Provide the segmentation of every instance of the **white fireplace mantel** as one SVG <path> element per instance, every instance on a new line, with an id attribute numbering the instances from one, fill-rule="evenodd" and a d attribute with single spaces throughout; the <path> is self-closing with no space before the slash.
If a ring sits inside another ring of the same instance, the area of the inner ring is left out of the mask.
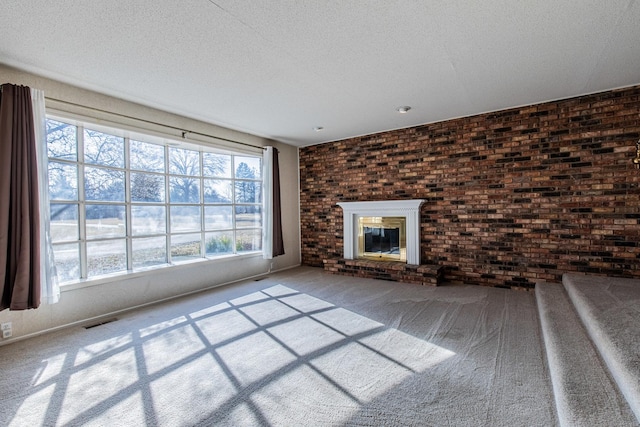
<path id="1" fill-rule="evenodd" d="M 358 218 L 363 217 L 374 216 L 387 217 L 391 216 L 396 217 L 404 217 L 406 222 L 406 242 L 407 264 L 420 265 L 420 208 L 424 201 L 423 199 L 407 200 L 370 201 L 360 202 L 342 202 L 337 204 L 343 209 L 343 216 L 344 238 L 343 242 L 345 259 L 356 259 L 358 256 Z"/>

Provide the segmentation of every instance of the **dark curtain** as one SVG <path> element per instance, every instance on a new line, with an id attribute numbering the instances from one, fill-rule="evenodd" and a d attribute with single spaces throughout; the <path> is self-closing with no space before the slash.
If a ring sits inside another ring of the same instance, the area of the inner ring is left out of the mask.
<path id="1" fill-rule="evenodd" d="M 22 310 L 39 307 L 40 301 L 40 250 L 39 246 L 40 234 L 40 222 L 38 201 L 37 160 L 30 87 L 5 84 L 0 87 L 0 280 L 0 309 Z"/>
<path id="2" fill-rule="evenodd" d="M 273 197 L 273 244 L 272 255 L 273 257 L 285 254 L 284 248 L 282 227 L 281 214 L 280 174 L 279 169 L 278 150 L 274 147 L 273 152 L 273 175 L 272 179 L 273 187 L 272 185 Z"/>

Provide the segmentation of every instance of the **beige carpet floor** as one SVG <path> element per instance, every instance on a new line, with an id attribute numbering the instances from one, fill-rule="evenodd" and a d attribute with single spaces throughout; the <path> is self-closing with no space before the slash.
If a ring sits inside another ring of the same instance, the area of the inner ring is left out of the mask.
<path id="1" fill-rule="evenodd" d="M 257 426 L 549 426 L 557 424 L 551 388 L 544 359 L 534 295 L 526 292 L 471 286 L 445 286 L 436 288 L 324 274 L 321 269 L 301 267 L 257 280 L 238 283 L 118 316 L 119 320 L 89 329 L 76 327 L 0 347 L 0 426 L 86 425 L 107 426 L 178 426 L 209 425 Z"/>

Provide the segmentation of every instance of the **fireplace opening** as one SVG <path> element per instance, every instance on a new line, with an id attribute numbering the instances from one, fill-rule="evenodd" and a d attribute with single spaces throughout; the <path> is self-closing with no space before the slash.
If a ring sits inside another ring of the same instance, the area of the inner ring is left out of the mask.
<path id="1" fill-rule="evenodd" d="M 385 260 L 392 261 L 401 261 L 406 262 L 406 221 L 404 217 L 359 217 L 358 221 L 359 225 L 358 240 L 358 257 L 365 259 Z"/>
<path id="2" fill-rule="evenodd" d="M 399 228 L 388 228 L 364 227 L 364 252 L 368 253 L 395 254 L 399 253 L 400 247 L 400 232 Z"/>

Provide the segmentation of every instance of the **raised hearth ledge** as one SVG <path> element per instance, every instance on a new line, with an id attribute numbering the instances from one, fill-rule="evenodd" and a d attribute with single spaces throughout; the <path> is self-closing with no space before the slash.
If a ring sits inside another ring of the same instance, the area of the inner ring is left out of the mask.
<path id="1" fill-rule="evenodd" d="M 358 259 L 358 218 L 368 216 L 391 217 L 404 217 L 406 222 L 406 252 L 407 264 L 416 265 L 420 265 L 420 207 L 425 200 L 421 199 L 405 200 L 368 201 L 356 202 L 343 202 L 337 203 L 343 210 L 343 223 L 344 237 L 343 241 L 344 251 L 344 259 Z"/>
<path id="2" fill-rule="evenodd" d="M 324 269 L 327 273 L 383 280 L 387 280 L 421 285 L 438 286 L 442 282 L 444 274 L 444 270 L 442 266 L 434 265 L 410 265 L 402 262 L 384 261 L 376 261 L 356 259 L 328 259 L 324 261 Z"/>

